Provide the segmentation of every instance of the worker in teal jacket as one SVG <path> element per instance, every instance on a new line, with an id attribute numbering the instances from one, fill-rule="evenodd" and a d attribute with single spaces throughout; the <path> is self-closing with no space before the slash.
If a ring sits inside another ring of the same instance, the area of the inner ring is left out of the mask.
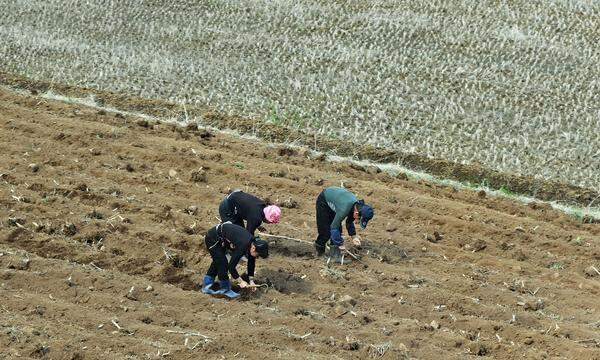
<path id="1" fill-rule="evenodd" d="M 349 263 L 351 259 L 342 259 L 341 250 L 345 250 L 344 245 L 344 240 L 341 235 L 342 227 L 342 221 L 345 221 L 347 231 L 352 240 L 355 245 L 360 245 L 360 237 L 357 236 L 354 222 L 359 221 L 362 229 L 365 229 L 369 220 L 373 219 L 374 213 L 373 208 L 365 203 L 364 200 L 358 200 L 356 196 L 346 189 L 338 187 L 328 187 L 321 192 L 316 201 L 316 216 L 318 231 L 318 236 L 315 242 L 315 248 L 318 256 L 322 256 L 325 251 L 325 247 L 328 241 L 331 240 L 330 252 L 330 256 L 335 262 L 342 263 Z"/>

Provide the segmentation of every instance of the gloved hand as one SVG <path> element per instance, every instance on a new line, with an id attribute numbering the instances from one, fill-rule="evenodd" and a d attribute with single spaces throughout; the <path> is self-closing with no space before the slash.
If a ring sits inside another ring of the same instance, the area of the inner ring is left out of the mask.
<path id="1" fill-rule="evenodd" d="M 256 290 L 256 285 L 253 279 L 253 277 L 249 277 L 245 272 L 239 279 L 238 281 L 238 285 L 243 289 L 245 288 L 249 288 L 251 292 L 255 292 Z"/>
<path id="2" fill-rule="evenodd" d="M 238 284 L 240 288 L 244 288 L 248 287 L 249 283 L 240 278 L 238 282 Z"/>
<path id="3" fill-rule="evenodd" d="M 355 246 L 360 246 L 361 244 L 361 239 L 359 235 L 356 235 L 352 237 L 352 241 Z"/>
<path id="4" fill-rule="evenodd" d="M 257 290 L 256 285 L 253 279 L 250 279 L 249 286 L 250 286 L 250 290 L 251 292 L 255 292 Z"/>
<path id="5" fill-rule="evenodd" d="M 339 229 L 331 229 L 330 231 L 331 243 L 334 245 L 339 246 L 343 245 L 344 241 L 341 235 L 341 233 Z"/>

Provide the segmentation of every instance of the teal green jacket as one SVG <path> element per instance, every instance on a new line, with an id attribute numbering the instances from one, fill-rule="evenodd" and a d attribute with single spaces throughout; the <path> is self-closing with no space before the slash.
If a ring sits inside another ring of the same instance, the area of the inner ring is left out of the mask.
<path id="1" fill-rule="evenodd" d="M 341 229 L 341 224 L 345 217 L 346 219 L 346 227 L 350 236 L 354 236 L 356 232 L 354 225 L 353 211 L 353 207 L 358 201 L 355 195 L 346 189 L 338 187 L 327 187 L 324 191 L 325 200 L 332 211 L 334 211 L 336 215 L 331 225 L 331 229 Z"/>

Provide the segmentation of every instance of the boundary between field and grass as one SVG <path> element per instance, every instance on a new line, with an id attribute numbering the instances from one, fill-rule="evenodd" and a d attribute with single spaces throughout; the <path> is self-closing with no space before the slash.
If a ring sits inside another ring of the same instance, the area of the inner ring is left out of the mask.
<path id="1" fill-rule="evenodd" d="M 267 144 L 304 147 L 316 155 L 324 154 L 329 162 L 350 163 L 362 166 L 373 166 L 393 176 L 404 176 L 414 180 L 421 180 L 458 189 L 470 189 L 474 191 L 483 191 L 492 196 L 512 199 L 523 203 L 540 202 L 548 204 L 553 208 L 568 214 L 583 222 L 600 222 L 600 194 L 593 190 L 582 188 L 576 186 L 511 174 L 505 174 L 479 166 L 459 164 L 437 159 L 420 158 L 414 154 L 402 154 L 396 151 L 342 142 L 342 147 L 339 140 L 325 139 L 281 126 L 218 114 L 203 108 L 181 104 L 174 104 L 158 100 L 142 99 L 99 91 L 33 81 L 14 77 L 7 78 L 6 74 L 0 73 L 0 82 L 6 90 L 24 95 L 32 95 L 51 100 L 80 105 L 112 113 L 132 116 L 148 120 L 185 126 L 194 122 L 198 127 L 243 138 L 263 141 Z M 531 186 L 523 191 L 523 185 Z"/>

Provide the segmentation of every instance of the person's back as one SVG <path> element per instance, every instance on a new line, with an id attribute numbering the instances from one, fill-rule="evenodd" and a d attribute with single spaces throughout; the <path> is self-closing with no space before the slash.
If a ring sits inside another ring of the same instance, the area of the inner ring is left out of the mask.
<path id="1" fill-rule="evenodd" d="M 354 222 L 359 221 L 362 229 L 366 228 L 367 223 L 374 215 L 373 209 L 362 200 L 358 200 L 354 194 L 344 188 L 338 187 L 328 187 L 321 192 L 317 198 L 316 203 L 316 218 L 318 234 L 315 244 L 315 248 L 317 256 L 323 256 L 327 242 L 331 241 L 330 254 L 335 262 L 343 263 L 349 263 L 349 260 L 344 261 L 340 251 L 343 247 L 344 241 L 341 234 L 342 228 L 342 223 L 345 219 L 346 227 L 348 235 L 352 237 L 353 243 L 357 246 L 361 244 L 360 238 L 356 233 Z"/>
<path id="2" fill-rule="evenodd" d="M 228 197 L 228 199 L 235 207 L 237 214 L 238 215 L 250 223 L 258 223 L 262 222 L 263 218 L 263 210 L 267 205 L 264 201 L 253 195 L 246 193 L 242 191 L 236 191 L 231 193 Z"/>
<path id="3" fill-rule="evenodd" d="M 269 205 L 264 201 L 253 195 L 244 192 L 240 190 L 235 190 L 226 197 L 221 203 L 219 207 L 219 212 L 222 222 L 228 221 L 241 226 L 245 226 L 248 231 L 254 236 L 257 228 L 264 222 L 272 224 L 279 222 L 281 213 L 280 208 L 274 205 Z M 244 225 L 244 220 L 247 223 Z"/>
<path id="4" fill-rule="evenodd" d="M 219 236 L 224 240 L 226 245 L 229 249 L 234 250 L 234 254 L 235 253 L 239 252 L 243 254 L 247 251 L 248 247 L 251 242 L 253 237 L 251 233 L 244 228 L 238 225 L 230 223 L 223 223 L 216 226 L 217 231 Z"/>
<path id="5" fill-rule="evenodd" d="M 358 201 L 355 195 L 346 189 L 339 187 L 329 187 L 324 190 L 324 195 L 328 205 L 335 212 L 340 215 L 340 219 L 347 215 L 354 204 Z"/>

